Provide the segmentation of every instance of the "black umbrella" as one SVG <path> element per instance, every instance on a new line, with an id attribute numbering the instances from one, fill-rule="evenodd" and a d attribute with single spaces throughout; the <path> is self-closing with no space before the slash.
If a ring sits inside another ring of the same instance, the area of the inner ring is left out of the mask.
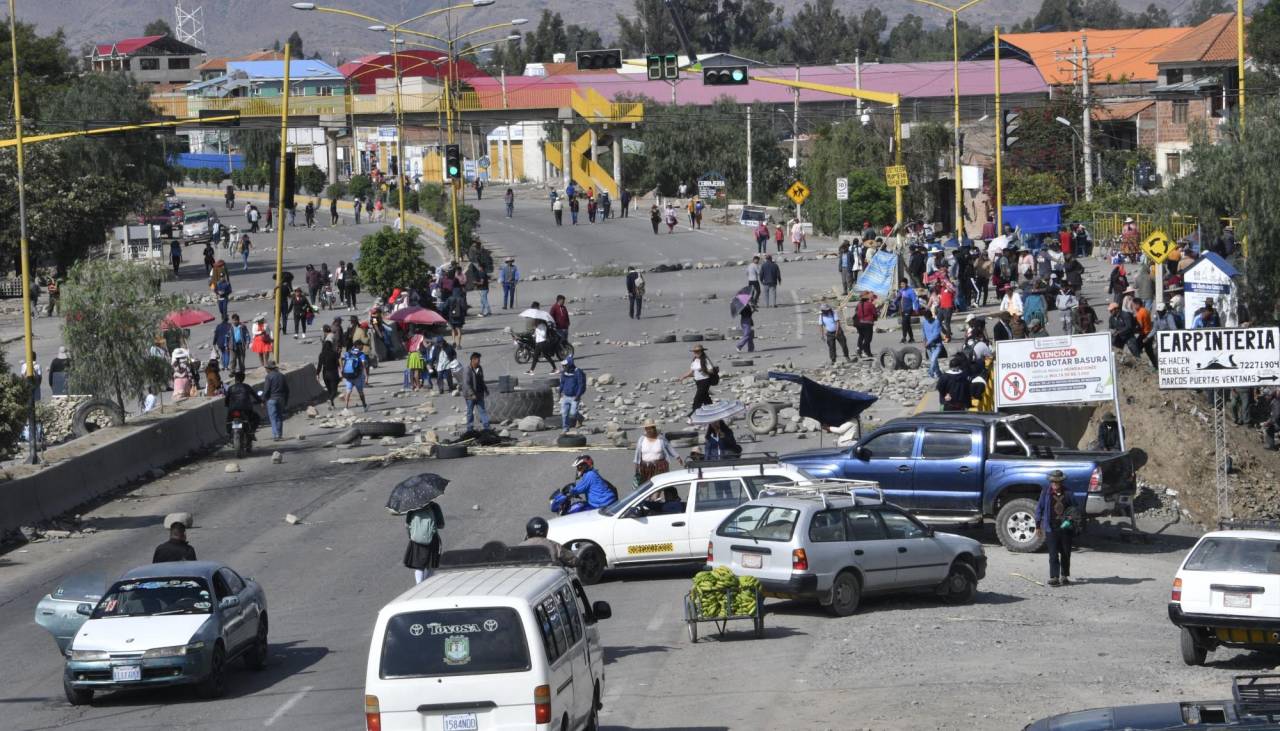
<path id="1" fill-rule="evenodd" d="M 750 302 L 753 294 L 752 288 L 748 285 L 735 294 L 730 302 L 731 317 L 737 317 L 743 308 L 747 306 Z"/>
<path id="2" fill-rule="evenodd" d="M 449 481 L 436 473 L 422 473 L 402 481 L 393 488 L 386 507 L 393 514 L 401 515 L 422 508 L 443 494 Z"/>

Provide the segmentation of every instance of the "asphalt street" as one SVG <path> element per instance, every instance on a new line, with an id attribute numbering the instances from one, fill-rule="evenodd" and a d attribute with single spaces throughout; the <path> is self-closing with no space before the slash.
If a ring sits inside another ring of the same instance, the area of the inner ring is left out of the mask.
<path id="1" fill-rule="evenodd" d="M 547 495 L 573 477 L 569 454 L 555 453 L 399 463 L 386 467 L 334 462 L 384 451 L 375 446 L 341 452 L 325 446 L 327 432 L 301 414 L 287 421 L 282 464 L 271 464 L 263 449 L 227 474 L 225 449 L 84 513 L 95 534 L 16 547 L 0 555 L 0 656 L 11 662 L 0 695 L 4 729 L 349 729 L 362 727 L 363 675 L 375 613 L 413 581 L 401 562 L 406 538 L 402 522 L 382 508 L 391 486 L 412 473 L 435 470 L 452 481 L 443 499 L 445 548 L 521 539 L 527 518 L 547 514 Z M 611 575 L 588 595 L 611 602 L 615 616 L 601 628 L 608 664 L 602 724 L 609 729 L 839 728 L 914 729 L 1018 728 L 1035 717 L 1078 708 L 1136 701 L 1228 697 L 1231 674 L 1272 666 L 1265 656 L 1220 651 L 1206 668 L 1183 668 L 1164 606 L 1175 565 L 1190 544 L 1186 527 L 1152 525 L 1164 533 L 1151 545 L 1120 544 L 1111 530 L 1088 537 L 1073 573 L 1085 582 L 1062 591 L 1043 587 L 1045 556 L 1009 554 L 982 532 L 992 563 L 975 605 L 954 608 L 926 596 L 872 600 L 855 616 L 836 620 L 805 604 L 770 601 L 764 640 L 741 631 L 690 645 L 680 616 L 692 571 L 680 569 Z M 184 690 L 108 694 L 88 707 L 68 707 L 61 693 L 61 659 L 51 638 L 32 622 L 35 605 L 64 576 L 91 569 L 118 572 L 149 561 L 153 547 L 164 540 L 163 516 L 179 509 L 196 513 L 189 537 L 201 558 L 222 561 L 265 586 L 272 628 L 270 661 L 264 672 L 234 671 L 227 698 L 203 702 Z M 645 218 L 556 228 L 544 203 L 523 197 L 512 220 L 501 216 L 500 190 L 483 200 L 483 234 L 500 253 L 517 256 L 524 270 L 581 276 L 525 283 L 518 289 L 518 306 L 567 295 L 580 362 L 594 376 L 608 371 L 627 383 L 682 374 L 688 364 L 688 343 L 643 344 L 656 334 L 730 327 L 727 297 L 745 283 L 742 267 L 649 274 L 646 318 L 628 320 L 622 278 L 582 276 L 601 264 L 749 257 L 755 246 L 747 228 L 718 226 L 654 237 Z M 811 368 L 826 363 L 810 298 L 838 283 L 834 260 L 784 262 L 780 305 L 758 314 L 759 346 L 754 371 L 779 363 Z M 288 231 L 287 267 L 349 259 L 369 225 Z M 469 321 L 463 349 L 482 352 L 490 378 L 519 371 L 502 327 L 521 325 L 514 312 L 495 309 L 495 317 Z M 373 374 L 371 406 L 378 416 L 432 402 L 444 418 L 456 418 L 461 401 L 451 396 L 395 396 L 402 376 L 396 363 Z M 269 289 L 270 235 L 261 235 L 247 275 L 232 274 L 237 289 Z M 623 485 L 631 474 L 631 449 L 590 449 L 606 476 Z M 309 362 L 318 350 L 315 338 L 284 340 L 285 362 Z M 767 438 L 758 447 L 786 451 L 815 445 L 789 435 Z M 55 320 L 39 321 L 42 361 L 56 349 Z M 199 288 L 204 280 L 194 262 L 171 287 Z M 716 360 L 731 355 L 731 341 L 707 343 Z M 266 310 L 265 300 L 239 305 L 241 316 Z M 876 348 L 898 341 L 892 330 L 876 336 Z"/>

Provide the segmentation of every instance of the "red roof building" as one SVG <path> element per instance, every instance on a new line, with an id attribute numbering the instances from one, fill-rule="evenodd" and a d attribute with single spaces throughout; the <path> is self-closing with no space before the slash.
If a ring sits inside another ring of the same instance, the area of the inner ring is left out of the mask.
<path id="1" fill-rule="evenodd" d="M 347 78 L 356 94 L 376 94 L 377 80 L 393 78 L 396 59 L 389 52 L 367 55 L 341 65 L 338 70 Z M 446 54 L 429 50 L 407 50 L 397 54 L 401 78 L 412 78 L 443 79 L 447 74 Z M 464 58 L 455 61 L 455 75 L 464 80 L 479 76 L 489 78 L 479 67 Z"/>
<path id="2" fill-rule="evenodd" d="M 116 42 L 95 44 L 93 51 L 88 58 L 92 69 L 99 72 L 124 71 L 140 82 L 154 85 L 163 84 L 186 84 L 199 78 L 197 68 L 205 59 L 206 54 L 203 50 L 177 40 L 169 36 L 158 35 L 124 39 Z"/>

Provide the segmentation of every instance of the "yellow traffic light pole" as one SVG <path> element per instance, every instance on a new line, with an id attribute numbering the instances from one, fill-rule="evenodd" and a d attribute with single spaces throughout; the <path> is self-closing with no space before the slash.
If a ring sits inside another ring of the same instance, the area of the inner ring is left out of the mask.
<path id="1" fill-rule="evenodd" d="M 30 261 L 25 202 L 25 170 L 23 124 L 21 108 L 20 77 L 18 61 L 15 0 L 9 0 L 9 24 L 13 71 L 13 111 L 15 127 L 17 187 L 18 191 L 20 246 L 20 262 L 22 283 L 25 364 L 23 376 L 27 379 L 30 392 L 28 398 L 28 463 L 33 464 L 38 463 L 37 448 L 38 437 L 35 410 L 35 390 L 30 384 L 35 368 L 33 346 Z"/>
<path id="2" fill-rule="evenodd" d="M 290 44 L 286 43 L 284 47 L 282 95 L 280 127 L 280 145 L 279 168 L 277 180 L 277 214 L 276 218 L 277 234 L 277 244 L 275 274 L 275 294 L 274 319 L 270 331 L 273 335 L 272 344 L 272 356 L 279 364 L 281 357 L 281 317 L 283 289 L 284 215 L 284 205 L 286 197 L 288 116 L 290 93 Z"/>

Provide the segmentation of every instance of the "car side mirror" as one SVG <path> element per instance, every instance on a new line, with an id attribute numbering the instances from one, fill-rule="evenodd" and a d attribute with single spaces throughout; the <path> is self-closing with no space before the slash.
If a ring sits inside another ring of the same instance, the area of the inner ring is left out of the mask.
<path id="1" fill-rule="evenodd" d="M 612 615 L 611 607 L 607 601 L 596 601 L 592 606 L 593 612 L 597 620 L 601 620 L 610 619 Z"/>
<path id="2" fill-rule="evenodd" d="M 80 603 L 76 606 L 76 610 L 77 615 L 90 616 L 93 610 L 93 605 L 89 603 Z"/>
<path id="3" fill-rule="evenodd" d="M 863 446 L 855 447 L 854 456 L 861 461 L 870 461 L 872 454 L 871 450 Z"/>
<path id="4" fill-rule="evenodd" d="M 237 607 L 241 604 L 238 596 L 233 595 L 222 598 L 219 603 L 219 609 L 228 609 Z"/>

